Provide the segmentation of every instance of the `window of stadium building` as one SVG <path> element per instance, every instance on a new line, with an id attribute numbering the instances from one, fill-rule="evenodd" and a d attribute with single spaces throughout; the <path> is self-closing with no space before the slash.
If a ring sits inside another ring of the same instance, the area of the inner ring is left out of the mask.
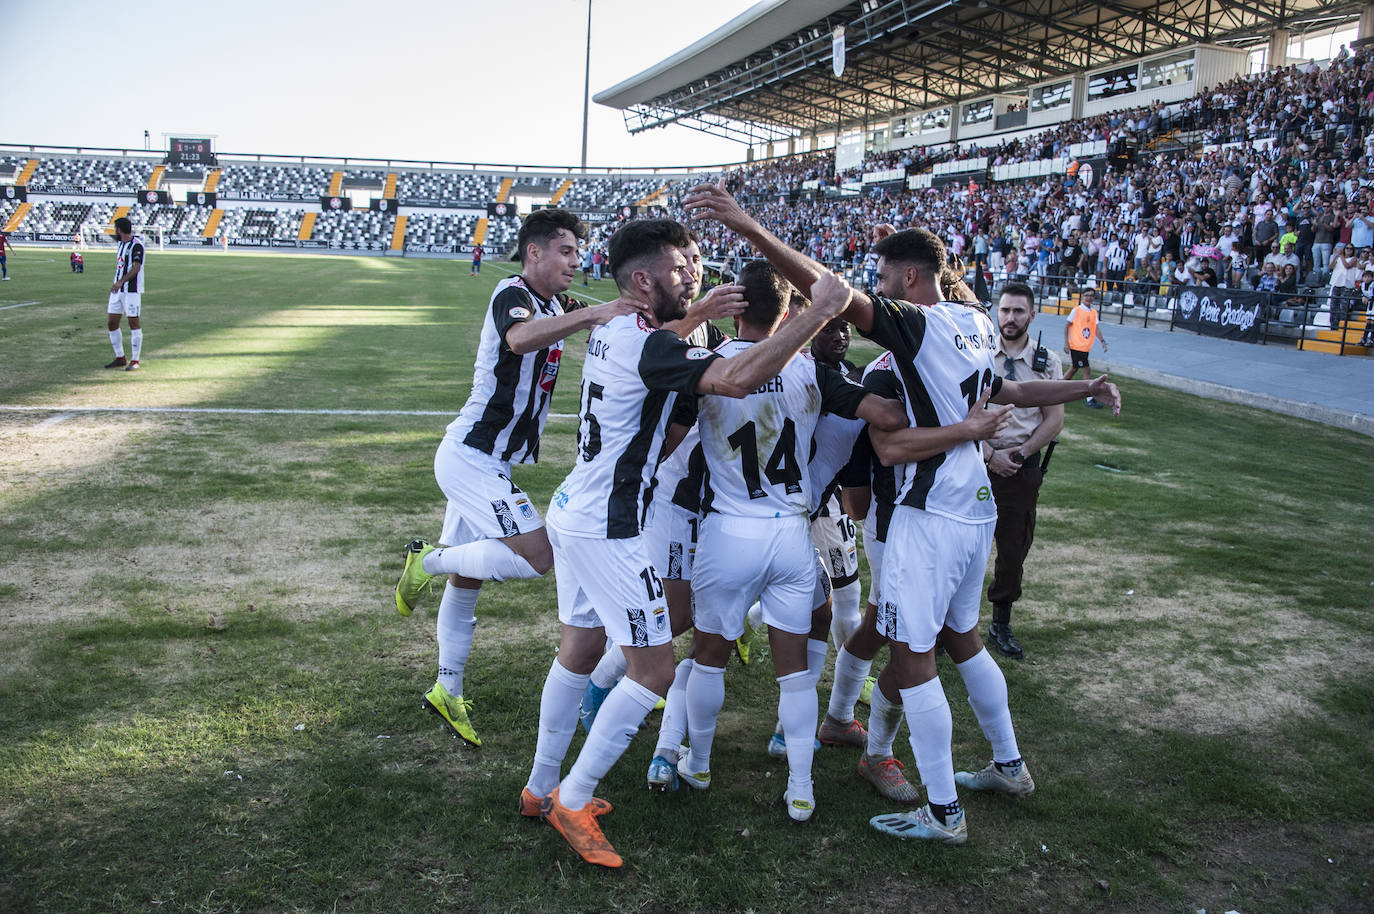
<path id="1" fill-rule="evenodd" d="M 1358 29 L 1352 25 L 1338 27 L 1309 32 L 1289 38 L 1288 58 L 1320 60 L 1328 60 L 1333 58 L 1343 44 L 1347 46 L 1358 38 Z"/>
<path id="2" fill-rule="evenodd" d="M 961 110 L 961 124 L 966 126 L 990 122 L 994 115 L 994 103 L 993 99 L 964 105 Z"/>
<path id="3" fill-rule="evenodd" d="M 1031 100 L 1031 112 L 1054 110 L 1072 103 L 1072 82 L 1067 80 L 1062 82 L 1044 86 L 1037 87 L 1033 90 Z"/>
<path id="4" fill-rule="evenodd" d="M 1141 88 L 1147 90 L 1194 81 L 1195 76 L 1194 61 L 1195 55 L 1193 50 L 1145 62 L 1141 68 Z"/>
<path id="5" fill-rule="evenodd" d="M 1136 91 L 1139 67 L 1135 64 L 1095 74 L 1089 78 L 1087 93 L 1089 99 L 1107 98 Z"/>
<path id="6" fill-rule="evenodd" d="M 921 117 L 920 128 L 922 132 L 927 132 L 948 129 L 951 118 L 951 108 L 945 108 L 924 113 Z"/>

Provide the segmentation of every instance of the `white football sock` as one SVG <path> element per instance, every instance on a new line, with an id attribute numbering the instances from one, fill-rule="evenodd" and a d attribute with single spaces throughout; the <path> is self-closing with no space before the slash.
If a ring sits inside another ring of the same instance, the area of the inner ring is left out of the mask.
<path id="1" fill-rule="evenodd" d="M 545 682 L 540 705 L 539 729 L 533 764 L 527 786 L 535 796 L 546 797 L 559 783 L 562 764 L 578 722 L 582 696 L 589 677 L 584 674 L 575 674 L 563 667 L 555 657 Z"/>
<path id="2" fill-rule="evenodd" d="M 124 357 L 125 354 L 122 339 L 121 331 L 117 329 L 109 331 L 109 338 L 113 348 L 114 354 L 116 358 Z"/>
<path id="3" fill-rule="evenodd" d="M 900 692 L 910 731 L 910 742 L 919 772 L 930 802 L 940 804 L 950 804 L 957 800 L 952 761 L 952 715 L 940 681 L 938 677 Z"/>
<path id="4" fill-rule="evenodd" d="M 828 640 L 808 639 L 807 644 L 807 673 L 811 678 L 813 686 L 818 683 L 824 668 L 829 648 Z"/>
<path id="5" fill-rule="evenodd" d="M 832 591 L 832 610 L 831 633 L 832 639 L 837 648 L 841 647 L 862 623 L 862 613 L 860 608 L 861 586 L 857 579 Z"/>
<path id="6" fill-rule="evenodd" d="M 567 776 L 559 786 L 559 801 L 569 810 L 578 810 L 591 800 L 597 785 L 624 752 L 644 719 L 657 703 L 660 696 L 628 677 L 621 680 L 606 698 L 579 754 Z"/>
<path id="7" fill-rule="evenodd" d="M 675 762 L 678 756 L 678 747 L 684 742 L 687 728 L 687 687 L 693 663 L 690 658 L 683 660 L 677 665 L 673 682 L 666 696 L 658 740 L 655 753 Z"/>
<path id="8" fill-rule="evenodd" d="M 140 357 L 143 337 L 143 333 L 141 329 L 133 329 L 130 334 L 131 354 L 132 361 L 138 361 Z"/>
<path id="9" fill-rule="evenodd" d="M 893 755 L 893 745 L 903 714 L 903 704 L 899 699 L 896 703 L 889 700 L 876 683 L 870 698 L 870 713 L 868 723 L 868 740 L 866 750 L 868 755 L 881 758 Z"/>
<path id="10" fill-rule="evenodd" d="M 834 672 L 834 679 L 827 712 L 829 717 L 841 723 L 846 723 L 854 719 L 854 709 L 872 665 L 872 660 L 864 660 L 852 655 L 842 645 L 837 653 Z"/>
<path id="11" fill-rule="evenodd" d="M 991 744 L 994 761 L 1006 763 L 1020 758 L 1009 708 L 1007 687 L 1004 673 L 985 649 L 956 667 L 962 677 L 968 692 L 968 700 L 985 735 Z"/>
<path id="12" fill-rule="evenodd" d="M 613 687 L 618 680 L 624 676 L 627 668 L 627 662 L 621 647 L 616 644 L 611 644 L 606 651 L 591 675 L 591 683 L 599 688 L 606 689 Z"/>
<path id="13" fill-rule="evenodd" d="M 452 696 L 463 695 L 463 679 L 466 662 L 470 654 L 475 628 L 475 605 L 481 590 L 460 588 L 447 583 L 441 599 L 436 624 L 436 640 L 439 647 L 438 680 Z"/>
<path id="14" fill-rule="evenodd" d="M 756 601 L 748 610 L 746 616 L 749 626 L 755 629 L 761 628 L 763 624 L 763 619 L 761 605 Z"/>
<path id="15" fill-rule="evenodd" d="M 446 574 L 457 574 L 471 579 L 501 581 L 512 579 L 536 578 L 540 576 L 525 558 L 514 552 L 499 539 L 489 538 L 454 547 L 441 547 L 428 554 L 423 561 L 424 570 L 431 575 Z"/>
<path id="16" fill-rule="evenodd" d="M 724 702 L 724 668 L 706 666 L 693 661 L 686 688 L 687 729 L 690 737 L 689 770 L 696 772 L 709 771 L 710 753 L 718 717 Z"/>
<path id="17" fill-rule="evenodd" d="M 786 745 L 789 771 L 788 786 L 794 797 L 814 801 L 813 785 L 811 773 L 818 711 L 818 701 L 814 681 L 807 670 L 777 678 L 780 692 L 779 713 Z"/>

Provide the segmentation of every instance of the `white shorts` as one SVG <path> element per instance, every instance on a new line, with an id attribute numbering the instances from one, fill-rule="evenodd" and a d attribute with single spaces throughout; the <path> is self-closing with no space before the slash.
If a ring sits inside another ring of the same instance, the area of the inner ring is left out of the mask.
<path id="1" fill-rule="evenodd" d="M 858 557 L 854 523 L 848 516 L 837 510 L 827 515 L 819 515 L 810 523 L 811 535 L 815 546 L 826 564 L 829 576 L 836 586 L 844 586 L 856 578 L 858 571 Z M 832 507 L 838 510 L 838 502 L 832 498 Z"/>
<path id="2" fill-rule="evenodd" d="M 131 292 L 116 292 L 109 295 L 107 310 L 107 314 L 121 314 L 133 318 L 139 317 L 141 312 L 141 293 Z"/>
<path id="3" fill-rule="evenodd" d="M 901 505 L 894 510 L 887 538 L 892 554 L 885 553 L 877 622 L 878 632 L 919 652 L 931 650 L 941 629 L 946 626 L 959 634 L 977 627 L 982 587 L 996 523 L 971 524 Z"/>
<path id="4" fill-rule="evenodd" d="M 587 629 L 603 628 L 609 641 L 628 647 L 646 647 L 669 643 L 673 637 L 662 583 L 649 559 L 645 539 L 641 536 L 619 539 L 577 536 L 550 526 L 548 531 L 553 553 L 560 623 Z"/>
<path id="5" fill-rule="evenodd" d="M 448 499 L 439 543 L 446 546 L 457 546 L 488 538 L 503 538 L 530 532 L 543 527 L 543 520 L 530 497 L 511 481 L 509 464 L 465 445 L 456 439 L 445 436 L 436 452 L 434 464 L 436 481 Z"/>
<path id="6" fill-rule="evenodd" d="M 874 538 L 870 538 L 866 531 L 864 543 L 864 553 L 868 562 L 870 573 L 869 593 L 867 602 L 875 606 L 880 606 L 882 556 L 885 548 L 885 543 Z"/>
<path id="7" fill-rule="evenodd" d="M 760 603 L 765 624 L 793 634 L 807 634 L 811 628 L 811 615 L 819 588 L 828 587 L 828 578 L 818 564 L 805 517 L 765 518 L 732 517 L 712 513 L 703 520 L 693 579 L 695 628 L 733 640 L 743 635 L 746 612 L 756 600 Z"/>
<path id="8" fill-rule="evenodd" d="M 697 544 L 698 519 L 696 514 L 686 510 L 666 499 L 654 499 L 642 534 L 646 541 L 650 558 L 664 580 L 690 581 Z"/>

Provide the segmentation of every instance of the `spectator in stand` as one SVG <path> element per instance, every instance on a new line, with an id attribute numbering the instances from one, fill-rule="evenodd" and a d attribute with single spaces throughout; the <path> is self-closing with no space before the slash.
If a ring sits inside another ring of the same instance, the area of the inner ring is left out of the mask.
<path id="1" fill-rule="evenodd" d="M 1352 245 L 1337 245 L 1329 288 L 1330 325 L 1334 328 L 1344 321 L 1352 299 L 1356 295 L 1361 274 L 1360 261 Z"/>
<path id="2" fill-rule="evenodd" d="M 1362 280 L 1360 286 L 1361 303 L 1366 313 L 1365 325 L 1359 345 L 1366 348 L 1374 347 L 1374 270 L 1366 270 L 1362 275 Z"/>
<path id="3" fill-rule="evenodd" d="M 1313 271 L 1316 275 L 1316 282 L 1323 282 L 1330 265 L 1334 241 L 1340 222 L 1333 208 L 1318 202 L 1314 212 L 1313 226 L 1314 230 L 1314 240 L 1312 249 Z"/>
<path id="4" fill-rule="evenodd" d="M 1265 292 L 1274 292 L 1277 288 L 1278 276 L 1273 262 L 1266 262 L 1263 267 L 1261 272 L 1257 279 L 1254 287 L 1256 291 Z"/>

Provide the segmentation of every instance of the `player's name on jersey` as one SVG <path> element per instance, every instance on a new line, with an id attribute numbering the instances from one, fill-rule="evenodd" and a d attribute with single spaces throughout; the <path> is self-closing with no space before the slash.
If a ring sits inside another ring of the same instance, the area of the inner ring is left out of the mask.
<path id="1" fill-rule="evenodd" d="M 980 350 L 985 349 L 991 351 L 996 351 L 996 337 L 991 334 L 985 336 L 977 334 L 964 335 L 956 332 L 953 336 L 955 347 L 961 350 Z"/>
<path id="2" fill-rule="evenodd" d="M 753 392 L 754 394 L 773 393 L 783 393 L 784 389 L 781 376 L 777 376 L 767 381 Z"/>

